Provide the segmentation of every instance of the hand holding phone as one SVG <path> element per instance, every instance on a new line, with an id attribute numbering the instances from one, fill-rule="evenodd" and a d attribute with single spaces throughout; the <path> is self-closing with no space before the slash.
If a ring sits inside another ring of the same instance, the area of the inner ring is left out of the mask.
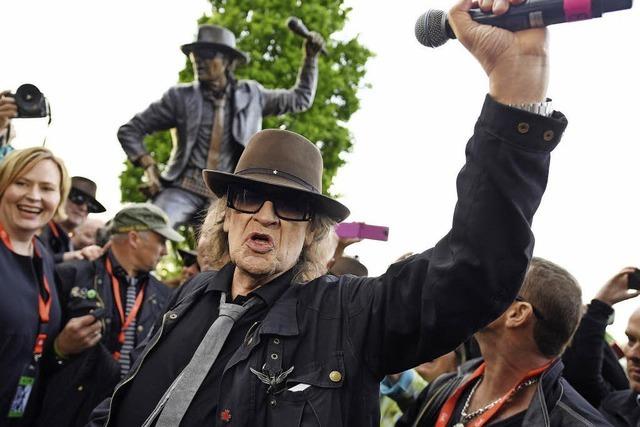
<path id="1" fill-rule="evenodd" d="M 640 270 L 633 267 L 628 267 L 623 269 L 614 276 L 602 286 L 595 298 L 600 301 L 612 306 L 620 302 L 640 295 L 638 288 L 640 288 Z"/>

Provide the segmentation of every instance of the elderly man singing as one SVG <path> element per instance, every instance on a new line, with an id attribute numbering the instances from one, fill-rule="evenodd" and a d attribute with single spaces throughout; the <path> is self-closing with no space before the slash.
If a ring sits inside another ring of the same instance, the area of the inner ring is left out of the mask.
<path id="1" fill-rule="evenodd" d="M 466 164 L 457 178 L 458 198 L 451 230 L 434 248 L 392 265 L 386 273 L 376 278 L 323 275 L 325 267 L 317 252 L 334 223 L 348 217 L 348 208 L 321 193 L 322 158 L 316 147 L 302 136 L 283 130 L 263 130 L 252 137 L 233 173 L 205 170 L 206 185 L 218 196 L 219 220 L 212 223 L 214 239 L 209 251 L 231 261 L 217 272 L 203 272 L 181 288 L 129 373 L 117 387 L 108 405 L 107 401 L 93 413 L 93 425 L 128 426 L 342 426 L 378 426 L 379 382 L 385 374 L 400 372 L 450 351 L 479 329 L 498 317 L 515 299 L 532 254 L 533 240 L 530 225 L 546 186 L 550 152 L 556 146 L 567 123 L 562 113 L 543 113 L 548 77 L 545 29 L 535 29 L 515 33 L 473 22 L 467 13 L 472 0 L 465 0 L 453 8 L 449 18 L 459 39 L 479 61 L 489 76 L 490 89 L 466 152 Z M 506 1 L 495 2 L 495 13 L 503 13 L 509 8 Z M 406 210 L 402 200 L 395 199 L 398 210 Z"/>

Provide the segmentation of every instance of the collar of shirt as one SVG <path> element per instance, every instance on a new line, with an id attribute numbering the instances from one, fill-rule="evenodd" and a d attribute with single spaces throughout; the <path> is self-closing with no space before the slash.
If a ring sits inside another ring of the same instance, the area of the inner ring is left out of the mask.
<path id="1" fill-rule="evenodd" d="M 225 100 L 229 99 L 231 94 L 231 85 L 227 84 L 223 92 L 224 93 L 215 93 L 209 86 L 202 84 L 199 85 L 203 98 L 208 101 L 213 102 L 218 99 L 222 96 Z"/>
<path id="2" fill-rule="evenodd" d="M 111 262 L 113 274 L 117 277 L 120 282 L 120 286 L 126 288 L 126 284 L 131 284 L 140 285 L 145 282 L 148 278 L 149 273 L 147 272 L 140 273 L 135 277 L 129 277 L 126 271 L 120 264 L 115 256 L 111 250 L 108 249 L 107 256 Z"/>
<path id="3" fill-rule="evenodd" d="M 247 295 L 235 297 L 234 303 L 242 304 L 252 296 L 258 296 L 270 308 L 291 284 L 295 270 L 294 267 L 275 279 L 261 286 Z M 208 285 L 205 293 L 213 291 L 221 292 L 225 292 L 229 295 L 235 269 L 235 265 L 229 263 L 223 267 Z"/>

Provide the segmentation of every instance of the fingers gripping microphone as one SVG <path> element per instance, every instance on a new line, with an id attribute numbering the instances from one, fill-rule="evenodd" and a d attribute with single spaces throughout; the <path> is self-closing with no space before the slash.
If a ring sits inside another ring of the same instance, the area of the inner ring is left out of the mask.
<path id="1" fill-rule="evenodd" d="M 490 13 L 485 13 L 478 9 L 469 10 L 472 19 L 481 24 L 491 25 L 513 31 L 518 31 L 530 28 L 543 27 L 554 24 L 583 20 L 601 17 L 603 13 L 632 8 L 632 0 L 526 0 L 524 3 L 510 7 L 506 13 L 498 16 Z M 431 9 L 418 18 L 415 28 L 415 34 L 418 41 L 428 47 L 437 47 L 456 37 L 448 22 L 446 13 L 440 10 Z"/>
<path id="2" fill-rule="evenodd" d="M 300 18 L 294 17 L 290 17 L 287 22 L 287 26 L 293 33 L 310 41 L 311 41 L 312 37 L 311 33 Z M 328 55 L 326 50 L 323 46 L 320 52 L 324 55 Z"/>

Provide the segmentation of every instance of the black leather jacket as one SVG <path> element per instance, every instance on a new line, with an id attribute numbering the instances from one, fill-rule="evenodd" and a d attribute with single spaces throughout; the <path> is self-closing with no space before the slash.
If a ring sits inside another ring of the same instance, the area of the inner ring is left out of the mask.
<path id="1" fill-rule="evenodd" d="M 540 427 L 572 427 L 611 426 L 596 409 L 591 406 L 583 397 L 578 394 L 562 376 L 563 365 L 559 358 L 543 373 L 536 387 L 536 392 L 525 415 L 522 425 Z M 407 410 L 396 424 L 396 427 L 430 427 L 434 425 L 432 415 L 437 415 L 448 397 L 474 372 L 483 361 L 481 358 L 470 361 L 461 366 L 457 373 L 443 374 L 425 389 L 411 407 Z M 435 396 L 439 390 L 443 390 L 441 397 Z"/>

